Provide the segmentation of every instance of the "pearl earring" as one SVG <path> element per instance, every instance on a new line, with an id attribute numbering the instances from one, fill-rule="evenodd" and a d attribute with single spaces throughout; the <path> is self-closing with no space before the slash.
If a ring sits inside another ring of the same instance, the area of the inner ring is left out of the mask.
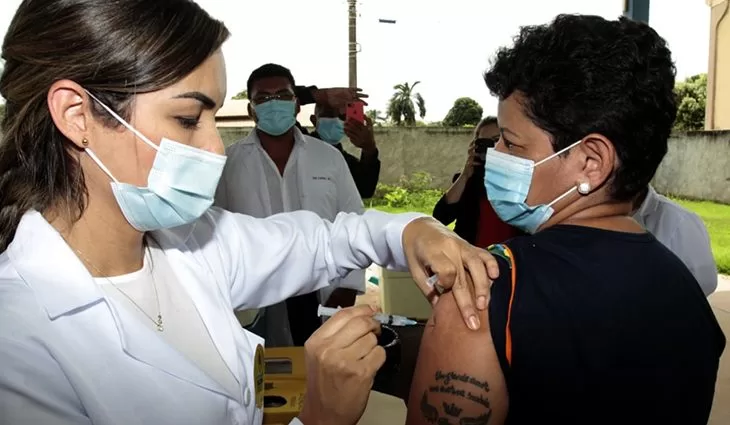
<path id="1" fill-rule="evenodd" d="M 586 195 L 590 193 L 591 189 L 590 184 L 586 182 L 582 182 L 584 183 L 580 183 L 578 187 L 578 192 L 583 195 Z"/>
<path id="2" fill-rule="evenodd" d="M 89 145 L 89 142 L 87 138 L 83 138 L 82 141 L 82 145 L 86 147 L 87 146 Z"/>

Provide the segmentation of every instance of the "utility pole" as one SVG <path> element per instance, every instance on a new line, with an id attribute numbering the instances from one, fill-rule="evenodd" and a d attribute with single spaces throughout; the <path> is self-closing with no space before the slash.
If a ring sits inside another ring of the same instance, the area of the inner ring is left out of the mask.
<path id="1" fill-rule="evenodd" d="M 349 66 L 349 87 L 353 88 L 357 88 L 357 57 L 358 49 L 356 24 L 357 26 L 357 17 L 356 4 L 357 0 L 348 0 L 349 34 L 348 50 Z"/>

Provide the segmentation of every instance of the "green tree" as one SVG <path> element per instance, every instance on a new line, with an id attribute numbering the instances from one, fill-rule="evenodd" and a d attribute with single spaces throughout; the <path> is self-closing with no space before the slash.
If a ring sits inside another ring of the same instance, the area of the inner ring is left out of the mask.
<path id="1" fill-rule="evenodd" d="M 683 81 L 676 84 L 674 89 L 677 100 L 678 107 L 677 116 L 674 125 L 674 130 L 679 131 L 691 131 L 704 130 L 707 86 L 707 74 L 699 74 L 687 78 Z"/>
<path id="2" fill-rule="evenodd" d="M 442 123 L 445 127 L 461 127 L 469 125 L 474 126 L 478 124 L 482 117 L 483 109 L 474 99 L 467 97 L 457 98 L 452 107 L 447 114 Z"/>
<path id="3" fill-rule="evenodd" d="M 381 111 L 375 109 L 371 109 L 367 111 L 366 112 L 366 116 L 372 121 L 374 125 L 378 125 L 378 126 L 382 125 L 383 122 L 387 120 L 386 116 L 382 115 Z"/>
<path id="4" fill-rule="evenodd" d="M 391 121 L 397 125 L 404 125 L 412 126 L 416 124 L 416 108 L 417 106 L 420 118 L 424 118 L 426 113 L 425 102 L 420 93 L 415 93 L 414 89 L 421 81 L 417 81 L 412 84 L 406 83 L 399 84 L 394 87 L 395 92 L 388 103 L 387 114 Z"/>
<path id="5" fill-rule="evenodd" d="M 237 100 L 244 99 L 248 99 L 248 95 L 247 90 L 244 90 L 232 97 L 232 99 Z"/>

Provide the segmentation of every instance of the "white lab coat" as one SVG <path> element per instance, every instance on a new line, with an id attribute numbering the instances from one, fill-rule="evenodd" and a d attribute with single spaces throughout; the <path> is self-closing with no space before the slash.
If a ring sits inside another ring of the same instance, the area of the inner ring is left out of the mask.
<path id="1" fill-rule="evenodd" d="M 342 154 L 333 147 L 318 139 L 303 134 L 294 127 L 295 144 L 282 177 L 269 155 L 263 150 L 255 129 L 245 138 L 229 146 L 226 150 L 228 160 L 216 193 L 216 205 L 230 211 L 261 218 L 280 212 L 272 208 L 271 192 L 281 194 L 283 211 L 287 212 L 299 209 L 311 211 L 323 218 L 332 221 L 339 212 L 364 213 L 363 202 Z M 275 320 L 268 326 L 275 329 L 273 337 L 277 345 L 290 345 L 283 342 L 291 339 L 285 305 L 281 303 L 267 310 L 268 320 Z M 355 290 L 363 294 L 365 290 L 365 270 L 356 270 L 344 277 L 341 282 L 334 282 L 337 286 Z M 328 286 L 319 290 L 318 297 L 323 304 L 333 292 L 334 286 Z M 276 188 L 270 188 L 265 177 L 267 173 L 276 176 Z M 256 311 L 245 312 L 250 321 L 256 316 Z"/>
<path id="2" fill-rule="evenodd" d="M 258 219 L 212 208 L 195 224 L 154 233 L 182 287 L 189 293 L 217 349 L 239 384 L 238 393 L 230 394 L 173 348 L 136 316 L 114 307 L 67 244 L 37 211 L 24 214 L 12 243 L 0 257 L 0 422 L 4 425 L 55 425 L 86 424 L 105 425 L 154 424 L 262 424 L 262 410 L 255 407 L 253 356 L 262 339 L 241 329 L 233 313 L 234 308 L 255 308 L 322 287 L 336 277 L 374 262 L 394 268 L 406 267 L 401 241 L 402 228 L 416 215 L 391 216 L 369 210 L 365 215 L 341 214 L 332 224 L 307 211 Z"/>

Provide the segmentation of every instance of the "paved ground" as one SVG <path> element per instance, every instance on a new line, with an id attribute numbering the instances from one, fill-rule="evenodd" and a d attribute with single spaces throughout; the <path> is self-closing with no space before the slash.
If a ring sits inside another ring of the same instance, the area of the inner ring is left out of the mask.
<path id="1" fill-rule="evenodd" d="M 729 342 L 722 357 L 716 387 L 716 391 L 712 414 L 708 425 L 726 425 L 730 424 L 730 276 L 724 276 L 720 275 L 717 291 L 709 298 L 710 303 L 721 326 Z M 365 303 L 376 306 L 380 306 L 380 300 L 379 287 L 368 282 L 366 294 L 358 297 L 358 303 Z"/>

